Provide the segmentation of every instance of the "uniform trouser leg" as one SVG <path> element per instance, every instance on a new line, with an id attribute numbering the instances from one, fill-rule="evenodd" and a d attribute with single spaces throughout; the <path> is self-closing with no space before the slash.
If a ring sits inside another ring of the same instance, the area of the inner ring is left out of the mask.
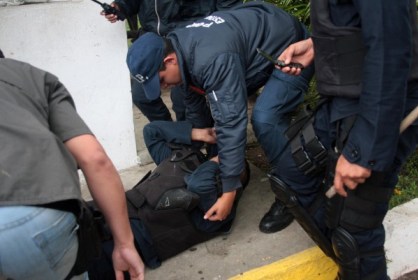
<path id="1" fill-rule="evenodd" d="M 335 260 L 335 256 L 329 239 L 319 227 L 308 211 L 300 205 L 295 192 L 281 180 L 273 175 L 270 174 L 269 176 L 272 189 L 278 199 L 286 206 L 289 211 L 295 218 L 302 227 L 315 242 L 322 250 L 325 254 Z"/>
<path id="2" fill-rule="evenodd" d="M 293 184 L 292 179 L 298 180 L 299 175 L 303 175 L 297 168 L 291 157 L 287 139 L 284 134 L 289 125 L 290 119 L 289 114 L 295 110 L 303 101 L 303 98 L 308 86 L 309 81 L 313 74 L 313 68 L 308 68 L 303 71 L 303 75 L 295 77 L 285 74 L 278 70 L 275 70 L 266 84 L 254 107 L 251 122 L 257 139 L 268 157 L 272 169 L 272 173 L 282 180 L 287 178 L 283 178 L 279 175 L 288 173 L 291 167 L 288 179 L 285 183 L 291 187 Z M 303 185 L 307 182 L 311 182 L 308 177 L 298 185 Z M 288 155 L 285 151 L 289 151 Z"/>
<path id="3" fill-rule="evenodd" d="M 146 98 L 145 93 L 142 86 L 136 81 L 131 79 L 131 88 L 132 98 L 134 105 L 138 107 L 138 108 L 150 122 L 157 120 L 172 120 L 171 115 L 168 109 L 160 97 L 154 100 L 150 100 Z"/>
<path id="4" fill-rule="evenodd" d="M 264 87 L 263 91 L 257 99 L 254 107 L 251 121 L 255 135 L 268 158 L 271 166 L 274 170 L 279 167 L 278 163 L 281 155 L 287 146 L 287 140 L 284 135 L 285 130 L 287 129 L 290 121 L 290 115 L 303 101 L 304 94 L 308 87 L 309 81 L 313 74 L 313 68 L 309 67 L 302 72 L 302 75 L 296 77 L 285 74 L 280 71 L 275 69 Z M 260 222 L 259 227 L 262 232 L 269 233 L 276 232 L 283 229 L 291 223 L 293 218 L 277 199 L 273 204 L 270 209 L 263 217 Z"/>
<path id="5" fill-rule="evenodd" d="M 372 215 L 380 216 L 382 221 L 388 210 L 388 203 L 389 199 L 376 202 L 360 195 L 360 199 L 364 199 L 363 203 L 353 202 L 359 195 L 353 192 L 350 199 L 343 199 L 344 207 L 339 218 L 339 226 L 332 228 L 327 228 L 324 223 L 324 217 L 325 209 L 321 209 L 313 217 L 319 228 L 323 228 L 325 236 L 330 236 L 338 261 L 341 279 L 387 279 L 386 261 L 383 249 L 385 240 L 385 230 L 380 220 L 368 226 L 359 227 L 356 215 L 348 215 L 347 213 L 353 210 L 348 206 L 355 205 L 362 217 L 366 216 L 361 211 L 372 208 Z M 310 178 L 298 173 L 292 164 L 290 151 L 289 147 L 279 161 L 281 166 L 275 169 L 276 175 L 292 188 L 297 194 L 299 200 L 304 207 L 309 207 L 313 197 L 319 192 L 319 187 L 322 177 Z M 401 135 L 394 164 L 382 181 L 374 184 L 374 191 L 381 193 L 389 193 L 397 183 L 397 177 L 400 166 L 404 163 L 406 158 L 416 148 L 417 132 L 416 127 L 406 131 Z M 315 128 L 317 135 L 326 148 L 335 137 L 335 126 L 328 121 L 328 106 L 324 105 L 317 113 L 315 121 Z M 351 262 L 354 258 L 358 261 L 357 272 L 353 272 L 353 262 Z M 352 254 L 350 258 L 344 258 L 348 253 Z M 363 185 L 359 185 L 358 190 L 362 189 Z"/>
<path id="6" fill-rule="evenodd" d="M 146 124 L 143 129 L 143 133 L 144 141 L 149 152 L 152 158 L 157 165 L 167 158 L 171 156 L 172 150 L 170 143 L 185 144 L 189 145 L 192 144 L 191 138 L 191 134 L 192 126 L 189 122 L 185 121 L 178 121 L 174 122 L 168 121 L 153 121 L 153 122 Z"/>
<path id="7" fill-rule="evenodd" d="M 295 77 L 283 73 L 276 69 L 273 72 L 260 95 L 257 99 L 253 109 L 251 122 L 257 139 L 268 157 L 270 164 L 274 166 L 280 155 L 284 149 L 287 141 L 284 136 L 284 132 L 288 127 L 290 119 L 290 115 L 303 101 L 304 94 L 308 88 L 309 81 L 313 73 L 313 68 L 308 68 L 303 71 L 303 75 Z"/>
<path id="8" fill-rule="evenodd" d="M 225 220 L 221 221 L 212 221 L 203 219 L 205 212 L 209 210 L 216 202 L 220 193 L 217 182 L 217 174 L 219 174 L 219 165 L 212 161 L 207 161 L 199 166 L 193 173 L 185 178 L 188 190 L 198 194 L 200 198 L 199 205 L 190 214 L 194 223 L 199 230 L 206 232 L 215 232 L 221 229 L 225 225 L 230 224 L 235 217 L 236 211 L 235 207 L 232 208 L 231 212 Z"/>
<path id="9" fill-rule="evenodd" d="M 341 279 L 378 279 L 387 280 L 387 275 L 386 258 L 384 253 L 385 231 L 382 222 L 388 211 L 390 196 L 397 183 L 399 171 L 409 155 L 415 151 L 418 138 L 418 126 L 415 125 L 410 127 L 404 132 L 400 136 L 394 161 L 391 167 L 383 173 L 373 172 L 370 178 L 363 184 L 358 185 L 354 192 L 349 191 L 349 196 L 343 201 L 344 205 L 340 219 L 340 226 L 351 235 L 354 240 L 359 251 L 359 278 L 352 278 L 346 276 L 354 274 L 348 271 L 344 276 L 344 259 L 342 267 L 340 266 Z M 369 219 L 375 223 L 366 224 L 366 219 L 367 215 L 378 218 Z M 385 194 L 387 194 L 387 198 L 379 198 Z M 372 188 L 372 191 L 367 192 L 367 188 Z M 333 245 L 335 242 L 338 248 L 338 243 L 333 241 Z M 339 238 L 337 235 L 337 242 Z"/>
<path id="10" fill-rule="evenodd" d="M 312 217 L 321 228 L 323 228 L 325 235 L 330 237 L 337 263 L 339 266 L 339 274 L 342 280 L 355 279 L 366 279 L 375 272 L 379 270 L 380 274 L 373 274 L 370 279 L 387 279 L 386 266 L 383 248 L 385 236 L 384 230 L 381 223 L 358 230 L 357 228 L 348 226 L 349 222 L 355 224 L 355 214 L 351 215 L 344 215 L 347 211 L 349 203 L 347 203 L 345 198 L 335 197 L 342 201 L 342 206 L 338 215 L 338 221 L 337 225 L 330 225 L 330 210 L 327 214 L 325 205 L 317 211 L 317 215 Z M 324 104 L 316 113 L 314 126 L 316 134 L 325 147 L 330 148 L 336 137 L 336 125 L 329 120 L 330 113 L 328 104 Z M 295 184 L 290 186 L 292 187 L 304 203 L 309 202 L 310 195 L 307 192 L 306 185 Z M 387 202 L 383 202 L 375 206 L 376 212 L 371 215 L 385 214 L 387 211 Z M 370 205 L 371 203 L 364 201 L 363 205 Z M 316 193 L 322 195 L 318 187 Z M 348 221 L 343 223 L 343 215 Z M 322 180 L 324 177 L 317 177 L 316 180 Z M 350 200 L 354 199 L 354 194 L 352 194 Z M 366 207 L 359 204 L 360 209 Z M 323 221 L 328 220 L 327 226 Z M 328 200 L 328 207 L 332 204 Z M 305 180 L 300 177 L 300 181 Z"/>
<path id="11" fill-rule="evenodd" d="M 273 176 L 281 180 L 285 186 L 288 186 L 289 188 L 297 197 L 298 204 L 305 209 L 308 214 L 316 225 L 318 230 L 322 232 L 327 237 L 329 237 L 329 233 L 326 228 L 325 223 L 325 201 L 320 202 L 313 210 L 313 205 L 317 203 L 317 197 L 323 194 L 322 189 L 323 173 L 316 176 L 306 176 L 300 171 L 292 157 L 290 145 L 286 145 L 287 141 L 283 134 L 286 125 L 283 125 L 283 130 L 280 132 L 276 132 L 277 134 L 275 139 L 282 139 L 283 143 L 281 152 L 277 154 L 272 163 L 273 167 L 271 172 Z M 325 113 L 318 119 L 322 122 L 326 123 L 327 118 L 327 114 Z M 321 132 L 321 135 L 329 135 L 328 127 Z M 275 183 L 271 182 L 273 191 L 276 188 Z M 297 215 L 295 216 L 299 223 L 304 222 L 305 221 L 299 221 Z M 325 146 L 329 143 L 323 142 Z"/>

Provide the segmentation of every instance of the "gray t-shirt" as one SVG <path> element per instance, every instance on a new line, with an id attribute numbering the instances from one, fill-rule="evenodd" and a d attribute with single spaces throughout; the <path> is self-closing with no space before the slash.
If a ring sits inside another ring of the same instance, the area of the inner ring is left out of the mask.
<path id="1" fill-rule="evenodd" d="M 0 59 L 0 200 L 0 205 L 39 205 L 69 199 L 81 198 L 80 186 L 76 161 L 65 147 L 64 142 L 74 137 L 85 134 L 93 134 L 76 112 L 74 103 L 69 93 L 54 75 L 34 67 L 28 64 L 10 59 Z"/>

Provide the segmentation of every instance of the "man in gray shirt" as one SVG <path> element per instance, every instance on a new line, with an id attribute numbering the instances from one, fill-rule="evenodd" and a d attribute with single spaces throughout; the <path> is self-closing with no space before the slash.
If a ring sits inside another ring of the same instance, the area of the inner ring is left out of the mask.
<path id="1" fill-rule="evenodd" d="M 78 214 L 81 197 L 78 168 L 84 173 L 90 192 L 97 202 L 110 226 L 115 242 L 113 253 L 113 262 L 116 275 L 120 275 L 125 271 L 129 271 L 131 279 L 144 279 L 144 265 L 134 246 L 133 236 L 128 219 L 124 191 L 119 175 L 103 148 L 77 113 L 72 98 L 66 89 L 55 76 L 25 63 L 10 59 L 0 58 L 0 131 L 1 135 L 0 150 L 0 253 L 1 267 L 0 278 L 17 279 L 64 279 L 70 274 L 77 259 L 80 241 L 77 234 L 79 229 L 76 218 Z"/>

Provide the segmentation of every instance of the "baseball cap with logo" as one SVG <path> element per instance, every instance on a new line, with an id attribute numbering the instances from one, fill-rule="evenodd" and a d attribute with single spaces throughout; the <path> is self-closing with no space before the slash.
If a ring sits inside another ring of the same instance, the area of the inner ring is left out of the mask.
<path id="1" fill-rule="evenodd" d="M 128 52 L 126 61 L 132 77 L 143 86 L 146 97 L 150 100 L 156 100 L 160 95 L 160 87 L 159 70 L 164 58 L 164 43 L 163 38 L 152 32 L 148 32 L 138 38 L 129 49 Z"/>

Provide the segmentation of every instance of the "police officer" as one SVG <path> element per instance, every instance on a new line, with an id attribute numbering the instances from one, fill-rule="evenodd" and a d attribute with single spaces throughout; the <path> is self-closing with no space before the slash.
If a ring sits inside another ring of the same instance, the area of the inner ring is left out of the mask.
<path id="1" fill-rule="evenodd" d="M 293 140 L 280 159 L 281 169 L 271 175 L 272 188 L 278 198 L 285 202 L 298 221 L 325 252 L 336 261 L 339 267 L 338 279 L 388 279 L 384 248 L 385 232 L 382 222 L 388 210 L 388 203 L 397 182 L 398 173 L 407 156 L 415 150 L 418 138 L 417 121 L 399 135 L 401 120 L 418 105 L 418 37 L 415 1 L 400 1 L 319 0 L 311 2 L 312 38 L 293 44 L 279 56 L 286 62 L 295 61 L 308 66 L 314 58 L 318 91 L 325 101 L 315 114 L 314 128 L 317 138 L 330 152 L 330 164 L 325 177 L 328 182 L 325 190 L 332 185 L 338 194 L 329 200 L 325 211 L 322 191 L 324 176 L 306 176 L 301 170 L 302 162 L 297 160 L 297 150 L 305 150 L 309 156 L 309 147 L 304 143 L 299 143 L 299 149 L 292 149 Z M 283 68 L 284 73 L 299 74 L 301 70 Z M 299 129 L 300 134 L 305 133 L 311 125 Z"/>
<path id="2" fill-rule="evenodd" d="M 277 57 L 290 44 L 308 37 L 308 33 L 303 25 L 293 17 L 272 4 L 254 1 L 227 11 L 213 13 L 212 15 L 168 34 L 166 39 L 152 34 L 145 34 L 136 40 L 128 52 L 127 61 L 131 73 L 142 85 L 148 98 L 155 99 L 159 97 L 160 88 L 169 88 L 180 85 L 185 89 L 194 90 L 186 97 L 187 119 L 197 127 L 201 127 L 208 115 L 202 113 L 202 107 L 209 103 L 212 116 L 214 120 L 219 154 L 220 170 L 223 192 L 214 205 L 205 213 L 204 218 L 213 221 L 226 219 L 231 211 L 236 191 L 241 186 L 239 177 L 244 168 L 247 122 L 247 96 L 262 86 L 265 86 L 253 109 L 252 122 L 255 134 L 269 158 L 270 162 L 274 168 L 279 168 L 276 162 L 281 149 L 279 138 L 283 137 L 283 129 L 287 128 L 288 120 L 288 113 L 293 111 L 303 100 L 303 95 L 313 74 L 313 68 L 309 67 L 302 71 L 302 75 L 295 77 L 285 74 L 274 68 L 274 64 L 258 53 L 256 49 L 259 48 Z M 283 228 L 292 221 L 292 217 L 280 204 L 275 215 Z"/>
<path id="3" fill-rule="evenodd" d="M 137 14 L 141 26 L 138 35 L 144 34 L 146 32 L 152 32 L 164 36 L 170 31 L 176 28 L 184 26 L 199 18 L 203 18 L 215 11 L 228 9 L 243 2 L 239 0 L 209 0 L 177 1 L 161 0 L 157 1 L 149 0 L 142 1 L 132 0 L 117 0 L 110 4 L 130 18 L 136 14 Z M 133 102 L 150 121 L 157 120 L 171 120 L 171 116 L 168 109 L 161 98 L 150 100 L 146 98 L 141 86 L 132 79 L 132 94 Z M 173 88 L 171 92 L 171 97 L 173 104 L 173 110 L 176 115 L 176 120 L 185 120 L 185 110 L 182 96 L 184 95 L 180 88 Z M 115 22 L 118 20 L 117 15 L 110 14 L 105 17 L 111 22 Z M 134 20 L 137 21 L 136 15 Z"/>

